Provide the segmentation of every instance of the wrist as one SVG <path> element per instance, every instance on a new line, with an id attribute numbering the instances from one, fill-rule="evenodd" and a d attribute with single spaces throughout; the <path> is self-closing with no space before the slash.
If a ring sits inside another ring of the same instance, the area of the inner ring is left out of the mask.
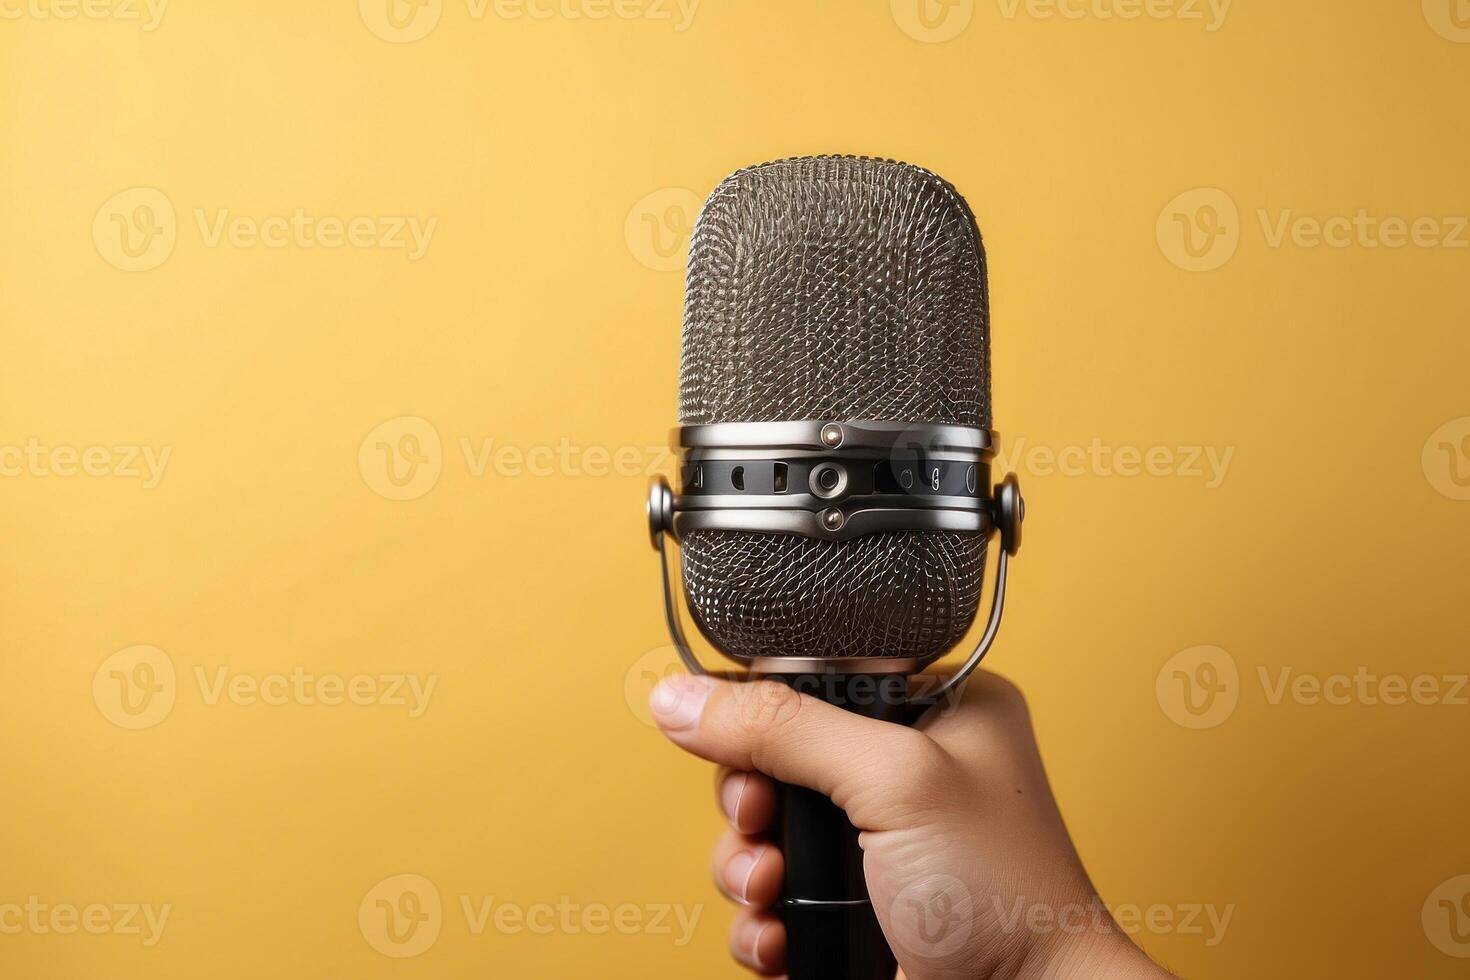
<path id="1" fill-rule="evenodd" d="M 1174 980 L 1174 975 L 1158 965 L 1120 929 L 1098 900 L 1094 899 L 1094 908 L 1101 910 L 1101 917 L 1085 928 L 1060 930 L 1039 937 L 1015 974 L 1015 980 Z"/>
<path id="2" fill-rule="evenodd" d="M 1044 975 L 1049 978 L 1094 978 L 1110 980 L 1173 980 L 1173 975 L 1155 963 L 1125 934 L 1116 931 L 1106 936 L 1074 946 L 1049 966 Z"/>

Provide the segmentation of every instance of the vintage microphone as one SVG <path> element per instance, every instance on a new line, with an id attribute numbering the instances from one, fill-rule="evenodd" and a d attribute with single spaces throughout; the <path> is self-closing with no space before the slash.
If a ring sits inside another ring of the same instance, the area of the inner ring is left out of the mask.
<path id="1" fill-rule="evenodd" d="M 679 493 L 655 479 L 648 506 L 651 536 L 662 557 L 665 613 L 673 640 L 690 671 L 703 672 L 682 631 L 664 543 L 671 536 L 681 545 L 684 590 L 696 625 L 716 648 L 760 674 L 869 717 L 904 723 L 908 680 L 967 634 L 977 611 L 990 532 L 1001 532 L 988 627 L 968 661 L 932 698 L 937 701 L 963 682 L 988 649 L 1000 624 L 1008 560 L 1019 544 L 1023 507 L 1014 475 L 990 491 L 989 323 L 985 255 L 973 214 L 952 186 L 924 169 L 892 161 L 847 157 L 814 157 L 778 161 L 738 171 L 717 186 L 699 216 L 691 244 L 682 340 Z M 789 979 L 893 980 L 896 964 L 868 899 L 856 830 L 833 803 L 804 788 L 783 787 L 780 828 L 787 875 L 780 910 L 787 926 Z"/>

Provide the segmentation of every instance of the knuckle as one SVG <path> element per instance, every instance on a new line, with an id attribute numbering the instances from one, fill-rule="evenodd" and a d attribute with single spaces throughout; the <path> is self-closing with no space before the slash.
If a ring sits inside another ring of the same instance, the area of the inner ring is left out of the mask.
<path id="1" fill-rule="evenodd" d="M 1028 715 L 1029 710 L 1025 696 L 1019 686 L 1003 676 L 986 671 L 977 675 L 977 695 L 985 701 L 1002 709 L 1018 715 Z"/>
<path id="2" fill-rule="evenodd" d="M 760 736 L 767 735 L 792 723 L 800 713 L 802 700 L 800 695 L 784 685 L 770 681 L 758 681 L 743 685 L 743 690 L 736 705 L 736 723 L 746 736 Z"/>
<path id="3" fill-rule="evenodd" d="M 951 762 L 946 751 L 923 733 L 912 729 L 901 729 L 895 735 L 893 747 L 886 755 L 894 784 L 925 788 L 942 783 L 946 780 Z"/>
<path id="4" fill-rule="evenodd" d="M 852 804 L 881 822 L 903 823 L 922 814 L 930 814 L 947 799 L 957 784 L 954 762 L 946 751 L 923 733 L 907 729 L 883 739 L 872 751 L 860 777 L 853 777 Z"/>

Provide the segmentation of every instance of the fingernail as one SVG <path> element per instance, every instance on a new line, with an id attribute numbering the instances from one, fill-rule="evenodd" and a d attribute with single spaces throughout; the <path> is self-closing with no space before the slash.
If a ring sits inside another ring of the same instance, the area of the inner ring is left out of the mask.
<path id="1" fill-rule="evenodd" d="M 707 678 L 684 674 L 680 674 L 663 680 L 654 690 L 650 698 L 651 709 L 659 726 L 667 730 L 678 731 L 691 728 L 697 724 L 711 692 L 711 681 Z"/>
<path id="2" fill-rule="evenodd" d="M 760 926 L 755 935 L 751 950 L 752 958 L 757 968 L 763 970 L 767 968 L 760 951 L 761 940 L 770 923 L 768 922 Z"/>
<path id="3" fill-rule="evenodd" d="M 738 773 L 726 779 L 721 789 L 721 802 L 722 808 L 732 826 L 736 829 L 740 829 L 738 821 L 739 807 L 749 779 L 749 773 Z"/>
<path id="4" fill-rule="evenodd" d="M 739 852 L 731 858 L 726 867 L 727 883 L 731 888 L 734 895 L 743 903 L 748 903 L 747 893 L 750 879 L 756 866 L 767 848 L 763 847 L 753 852 L 749 851 Z"/>

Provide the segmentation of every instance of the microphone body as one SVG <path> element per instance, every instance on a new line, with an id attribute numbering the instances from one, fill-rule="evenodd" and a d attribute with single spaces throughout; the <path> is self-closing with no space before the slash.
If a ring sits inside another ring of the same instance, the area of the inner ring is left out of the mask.
<path id="1" fill-rule="evenodd" d="M 893 980 L 898 963 L 886 940 L 868 895 L 857 829 L 831 800 L 805 787 L 779 785 L 780 812 L 777 837 L 785 860 L 785 880 L 780 912 L 786 925 L 788 977 L 794 980 L 825 978 L 848 980 Z M 907 678 L 904 674 L 873 675 L 846 673 L 828 674 L 771 675 L 796 690 L 867 717 L 898 724 L 906 723 Z"/>
<path id="2" fill-rule="evenodd" d="M 976 666 L 998 629 L 1007 557 L 1018 545 L 1022 507 L 1013 476 L 990 491 L 989 318 L 985 253 L 972 212 L 952 186 L 927 170 L 889 160 L 810 156 L 738 170 L 718 186 L 701 211 L 691 243 L 680 368 L 679 493 L 656 481 L 649 500 L 650 533 L 661 554 L 668 536 L 681 544 L 683 590 L 695 624 L 713 646 L 753 671 L 840 707 L 892 723 L 905 723 L 907 680 L 966 635 L 977 614 L 990 532 L 999 529 L 1002 538 L 989 626 L 955 683 Z M 867 897 L 857 831 L 834 803 L 804 788 L 784 787 L 779 825 L 787 870 L 781 910 L 787 927 L 790 980 L 892 980 L 897 965 Z M 683 635 L 665 553 L 665 611 L 672 636 L 690 670 L 703 671 Z"/>

